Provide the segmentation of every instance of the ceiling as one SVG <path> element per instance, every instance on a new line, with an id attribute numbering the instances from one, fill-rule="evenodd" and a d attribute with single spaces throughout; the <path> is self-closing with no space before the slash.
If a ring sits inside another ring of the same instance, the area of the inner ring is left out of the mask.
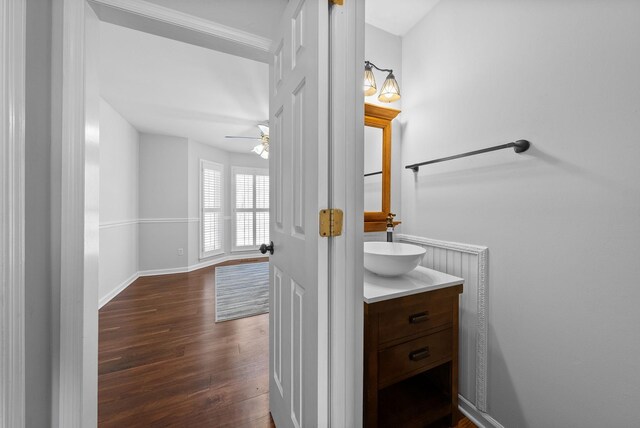
<path id="1" fill-rule="evenodd" d="M 102 97 L 139 131 L 185 137 L 229 151 L 248 153 L 258 142 L 250 140 L 224 139 L 224 135 L 260 136 L 256 125 L 268 121 L 268 65 L 263 63 L 104 22 L 101 22 L 100 89 Z M 218 0 L 214 2 L 201 0 L 147 0 L 153 3 L 269 38 L 277 20 L 288 0 Z M 438 0 L 366 0 L 366 22 L 395 35 L 404 35 L 434 7 Z"/>
<path id="2" fill-rule="evenodd" d="M 140 132 L 155 133 L 185 137 L 229 151 L 248 153 L 258 142 L 249 140 L 225 140 L 224 135 L 259 136 L 258 123 L 265 123 L 268 119 L 268 65 L 258 62 L 103 22 L 101 22 L 100 81 L 101 96 L 130 123 Z"/>
<path id="3" fill-rule="evenodd" d="M 398 1 L 390 0 L 365 0 L 365 22 L 395 35 L 402 36 L 406 35 L 423 17 L 427 15 L 440 0 L 402 0 Z"/>

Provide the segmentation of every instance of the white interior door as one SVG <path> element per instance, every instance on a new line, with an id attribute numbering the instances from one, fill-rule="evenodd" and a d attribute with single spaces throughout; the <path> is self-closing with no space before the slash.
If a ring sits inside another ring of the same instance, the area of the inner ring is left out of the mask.
<path id="1" fill-rule="evenodd" d="M 270 256 L 270 409 L 277 427 L 315 427 L 328 425 L 328 239 L 318 236 L 318 211 L 328 206 L 328 3 L 315 0 L 290 0 L 286 8 L 274 39 L 273 59 L 270 63 L 270 205 L 271 209 L 270 234 L 275 253 Z"/>

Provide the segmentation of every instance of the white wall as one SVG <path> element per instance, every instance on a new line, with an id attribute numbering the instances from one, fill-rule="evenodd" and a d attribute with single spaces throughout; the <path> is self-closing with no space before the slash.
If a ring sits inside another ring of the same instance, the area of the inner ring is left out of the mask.
<path id="1" fill-rule="evenodd" d="M 100 103 L 100 241 L 99 297 L 101 301 L 111 296 L 138 274 L 138 194 L 139 140 L 138 132 L 105 100 L 101 98 Z"/>
<path id="2" fill-rule="evenodd" d="M 640 1 L 493 1 L 445 0 L 403 39 L 403 129 L 402 158 L 406 164 L 527 138 L 534 146 L 521 156 L 507 150 L 425 167 L 417 174 L 402 170 L 402 196 L 403 232 L 445 240 L 486 245 L 490 250 L 489 309 L 489 374 L 488 413 L 506 427 L 629 427 L 638 425 L 637 405 L 640 400 L 639 281 L 640 227 L 640 143 L 640 78 Z"/>
<path id="3" fill-rule="evenodd" d="M 405 91 L 403 82 L 402 61 L 402 39 L 398 36 L 392 34 L 366 23 L 365 28 L 365 59 L 376 64 L 379 68 L 392 69 L 400 87 L 401 94 L 403 97 Z M 402 135 L 401 122 L 402 112 L 398 117 L 392 121 L 391 190 L 391 211 L 398 215 L 397 219 L 402 221 L 401 210 L 401 180 L 402 174 L 401 153 L 401 141 Z M 402 99 L 392 103 L 385 103 L 378 101 L 377 94 L 365 98 L 364 102 L 402 110 Z M 374 69 L 378 91 L 382 86 L 387 74 Z M 365 177 L 365 193 L 367 193 L 367 184 L 379 180 L 381 176 Z M 365 165 L 365 172 L 372 172 L 366 164 Z M 402 232 L 402 229 L 398 228 L 398 232 Z"/>
<path id="4" fill-rule="evenodd" d="M 140 138 L 139 167 L 139 214 L 141 221 L 139 225 L 139 268 L 140 272 L 162 269 L 187 268 L 188 261 L 188 139 L 177 137 L 141 133 Z M 182 248 L 182 256 L 177 252 Z"/>

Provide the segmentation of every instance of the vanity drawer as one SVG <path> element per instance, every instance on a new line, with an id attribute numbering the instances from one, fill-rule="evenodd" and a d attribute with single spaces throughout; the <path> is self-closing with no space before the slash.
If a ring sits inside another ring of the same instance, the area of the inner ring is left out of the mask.
<path id="1" fill-rule="evenodd" d="M 396 306 L 389 311 L 381 312 L 379 316 L 378 341 L 382 343 L 401 338 L 425 332 L 434 328 L 448 324 L 452 322 L 453 310 L 452 300 L 448 297 L 438 298 L 432 298 L 427 294 L 420 296 L 410 296 L 414 298 L 399 302 Z"/>
<path id="2" fill-rule="evenodd" d="M 378 357 L 378 384 L 382 387 L 407 377 L 431 366 L 435 363 L 444 362 L 452 357 L 452 332 L 450 328 L 442 331 L 407 342 L 392 347 L 379 352 Z"/>

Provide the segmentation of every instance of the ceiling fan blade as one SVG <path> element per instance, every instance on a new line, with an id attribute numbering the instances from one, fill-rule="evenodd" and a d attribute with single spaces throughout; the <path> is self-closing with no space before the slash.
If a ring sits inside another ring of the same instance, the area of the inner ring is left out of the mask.
<path id="1" fill-rule="evenodd" d="M 261 132 L 261 133 L 265 135 L 269 135 L 269 127 L 266 125 L 258 124 L 260 125 L 257 125 Z"/>
<path id="2" fill-rule="evenodd" d="M 235 136 L 225 136 L 225 138 L 232 139 L 242 139 L 257 140 L 261 140 L 261 138 L 255 137 L 236 136 Z"/>

